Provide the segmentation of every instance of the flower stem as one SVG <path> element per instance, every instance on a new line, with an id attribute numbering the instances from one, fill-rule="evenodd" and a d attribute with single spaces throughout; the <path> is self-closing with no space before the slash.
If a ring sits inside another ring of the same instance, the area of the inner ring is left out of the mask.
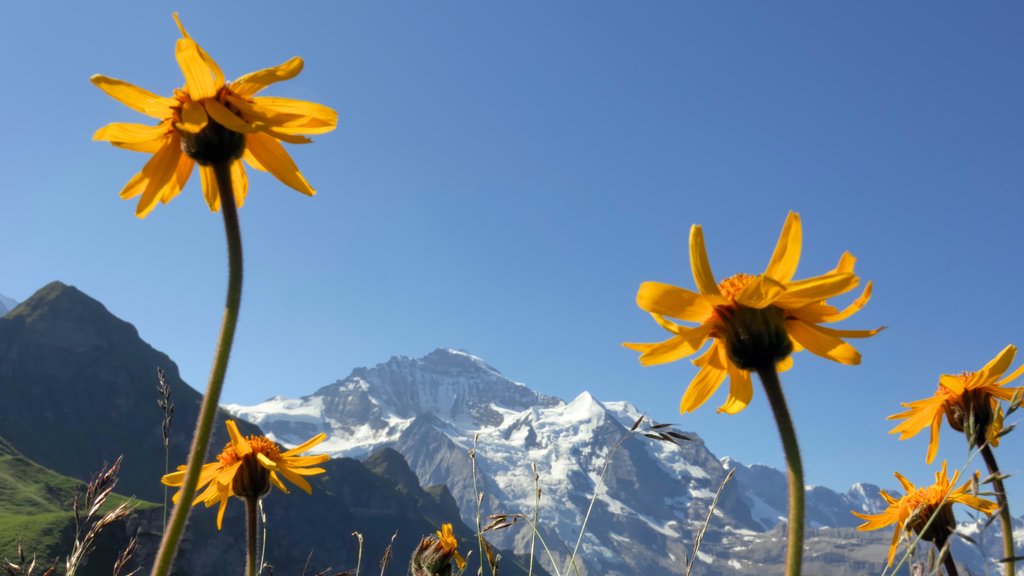
<path id="1" fill-rule="evenodd" d="M 996 498 L 998 504 L 1003 537 L 1005 573 L 1008 576 L 1015 576 L 1015 556 L 1012 519 L 1001 474 L 990 445 L 984 444 L 980 451 L 986 464 L 992 480 Z"/>
<path id="2" fill-rule="evenodd" d="M 804 534 L 804 481 L 802 465 L 796 435 L 781 387 L 775 365 L 755 369 L 761 380 L 773 412 L 780 434 L 787 462 L 789 497 L 786 576 L 800 576 L 802 559 Z"/>
<path id="3" fill-rule="evenodd" d="M 952 555 L 951 549 L 946 549 L 946 544 L 948 541 L 948 536 L 942 536 L 935 539 L 934 543 L 942 558 L 942 561 L 947 573 L 947 576 L 959 576 L 958 569 Z"/>
<path id="4" fill-rule="evenodd" d="M 246 576 L 256 576 L 257 572 L 257 537 L 258 531 L 257 510 L 259 499 L 254 497 L 246 497 L 247 523 L 247 541 Z"/>
<path id="5" fill-rule="evenodd" d="M 229 162 L 213 165 L 219 190 L 228 248 L 228 285 L 225 309 L 218 345 L 206 393 L 202 403 L 194 434 L 185 477 L 178 503 L 174 506 L 170 522 L 167 526 L 151 574 L 153 576 L 168 576 L 190 512 L 198 483 L 200 470 L 207 450 L 230 355 L 240 306 L 243 274 L 242 246 Z"/>

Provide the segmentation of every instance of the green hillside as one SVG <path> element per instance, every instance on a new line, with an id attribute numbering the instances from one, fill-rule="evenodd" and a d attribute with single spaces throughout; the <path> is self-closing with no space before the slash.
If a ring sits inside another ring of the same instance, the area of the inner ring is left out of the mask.
<path id="1" fill-rule="evenodd" d="M 9 443 L 0 438 L 0 558 L 16 559 L 19 542 L 23 546 L 26 557 L 30 558 L 34 555 L 43 563 L 62 558 L 68 551 L 74 536 L 74 523 L 73 504 L 75 495 L 84 489 L 84 483 L 56 473 L 35 463 L 19 454 Z M 115 495 L 108 499 L 106 507 L 112 507 L 123 501 L 124 497 Z M 138 509 L 148 509 L 158 505 L 144 502 L 137 502 Z M 118 530 L 112 536 L 123 536 L 123 530 Z"/>

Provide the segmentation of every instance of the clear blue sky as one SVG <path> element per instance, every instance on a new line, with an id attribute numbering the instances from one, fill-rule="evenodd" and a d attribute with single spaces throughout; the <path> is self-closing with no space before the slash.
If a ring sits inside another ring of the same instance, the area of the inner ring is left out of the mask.
<path id="1" fill-rule="evenodd" d="M 439 346 L 466 348 L 534 389 L 569 399 L 586 388 L 602 399 L 627 399 L 655 417 L 701 433 L 717 454 L 782 467 L 781 447 L 762 393 L 737 417 L 715 414 L 721 395 L 693 415 L 678 416 L 677 402 L 695 370 L 688 362 L 644 369 L 621 341 L 651 341 L 666 336 L 633 302 L 640 282 L 654 279 L 693 288 L 686 247 L 690 224 L 702 223 L 716 274 L 762 271 L 789 209 L 803 216 L 805 247 L 798 278 L 825 272 L 845 249 L 859 257 L 858 271 L 877 285 L 872 303 L 842 327 L 890 326 L 881 336 L 858 344 L 864 364 L 847 368 L 801 352 L 783 382 L 804 448 L 808 482 L 842 488 L 861 480 L 894 486 L 893 469 L 925 484 L 935 468 L 924 466 L 926 436 L 902 443 L 886 433 L 900 403 L 932 394 L 939 373 L 977 369 L 1009 342 L 1024 346 L 1020 223 L 1024 202 L 1024 42 L 1019 5 L 928 2 L 854 4 L 643 2 L 361 2 L 305 3 L 288 10 L 275 3 L 139 2 L 7 5 L 0 45 L 5 54 L 4 129 L 0 134 L 0 292 L 21 300 L 54 278 L 74 284 L 138 327 L 143 338 L 173 357 L 192 386 L 204 387 L 223 303 L 225 253 L 221 220 L 204 206 L 195 175 L 183 194 L 141 222 L 116 194 L 148 157 L 89 140 L 95 129 L 111 121 L 147 121 L 90 85 L 89 75 L 102 72 L 166 95 L 183 82 L 173 56 L 176 9 L 192 34 L 231 77 L 302 55 L 306 71 L 267 93 L 322 102 L 340 111 L 339 129 L 291 152 L 319 195 L 304 198 L 265 174 L 252 175 L 249 200 L 241 212 L 247 267 L 242 318 L 223 400 L 250 404 L 275 394 L 299 396 L 395 354 L 420 356 Z M 1021 430 L 998 453 L 1024 492 Z M 940 455 L 962 464 L 964 442 L 945 429 Z"/>

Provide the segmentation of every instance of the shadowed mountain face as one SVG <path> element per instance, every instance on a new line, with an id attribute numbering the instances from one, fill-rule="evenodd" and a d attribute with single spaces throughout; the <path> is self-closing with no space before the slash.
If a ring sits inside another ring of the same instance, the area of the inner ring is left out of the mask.
<path id="1" fill-rule="evenodd" d="M 160 425 L 163 416 L 156 403 L 157 367 L 162 368 L 171 387 L 175 409 L 170 442 L 170 464 L 185 462 L 202 395 L 183 382 L 173 361 L 141 340 L 135 327 L 111 315 L 102 304 L 72 287 L 54 281 L 0 319 L 0 417 L 0 435 L 16 446 L 23 455 L 53 470 L 75 478 L 88 478 L 105 462 L 111 462 L 123 453 L 125 459 L 120 486 L 121 491 L 152 501 L 162 500 L 163 488 L 158 479 L 164 472 L 164 454 Z M 219 413 L 210 452 L 217 453 L 229 439 L 223 423 L 227 413 Z M 254 433 L 259 429 L 247 423 L 239 423 L 244 434 Z"/>

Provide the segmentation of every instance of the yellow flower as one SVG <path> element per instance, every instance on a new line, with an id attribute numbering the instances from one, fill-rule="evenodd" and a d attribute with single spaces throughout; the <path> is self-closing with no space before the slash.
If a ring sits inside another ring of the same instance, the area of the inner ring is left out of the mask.
<path id="1" fill-rule="evenodd" d="M 844 252 L 836 269 L 820 276 L 793 282 L 801 251 L 802 231 L 799 215 L 790 211 L 767 269 L 761 275 L 738 274 L 716 283 L 707 257 L 702 230 L 698 224 L 691 227 L 690 242 L 691 267 L 699 293 L 659 282 L 644 282 L 637 293 L 637 304 L 674 336 L 660 343 L 624 343 L 628 347 L 640 352 L 643 366 L 671 362 L 693 355 L 710 339 L 712 345 L 692 362 L 700 368 L 681 400 L 680 411 L 685 414 L 704 404 L 728 376 L 730 383 L 729 396 L 718 412 L 736 413 L 744 409 L 752 398 L 751 369 L 774 364 L 780 372 L 792 367 L 790 352 L 806 349 L 815 354 L 848 365 L 860 364 L 860 354 L 841 338 L 860 338 L 872 336 L 881 330 L 837 330 L 818 325 L 843 320 L 860 310 L 871 297 L 871 282 L 855 301 L 842 311 L 826 303 L 827 299 L 854 290 L 861 282 L 854 272 L 855 257 Z M 683 326 L 669 320 L 665 316 L 699 324 L 695 327 Z"/>
<path id="2" fill-rule="evenodd" d="M 235 201 L 241 207 L 247 193 L 247 178 L 241 159 L 257 170 L 268 171 L 289 187 L 308 195 L 316 194 L 280 142 L 299 144 L 311 142 L 305 135 L 326 133 L 337 126 L 337 112 L 325 106 L 305 101 L 254 95 L 270 84 L 295 77 L 302 70 L 303 60 L 297 56 L 278 66 L 251 73 L 227 84 L 219 66 L 188 34 L 175 13 L 174 17 L 183 37 L 177 41 L 175 56 L 185 78 L 185 86 L 175 91 L 173 97 L 163 97 L 123 81 L 96 74 L 90 80 L 104 92 L 131 108 L 160 121 L 154 126 L 130 123 L 111 123 L 98 130 L 92 137 L 126 149 L 154 155 L 119 193 L 124 200 L 142 195 L 135 213 L 142 219 L 160 202 L 166 203 L 178 195 L 191 175 L 194 164 L 198 164 L 205 198 L 211 211 L 219 211 L 220 199 L 212 163 L 230 162 Z"/>
<path id="3" fill-rule="evenodd" d="M 308 493 L 312 493 L 311 485 L 302 477 L 324 473 L 325 469 L 313 466 L 328 461 L 329 455 L 299 456 L 325 439 L 326 435 L 322 432 L 293 449 L 282 452 L 276 443 L 263 436 L 251 435 L 247 438 L 241 435 L 234 420 L 227 420 L 226 424 L 231 440 L 217 457 L 217 461 L 203 465 L 201 470 L 197 490 L 207 487 L 194 498 L 193 506 L 202 502 L 207 508 L 219 503 L 217 525 L 220 530 L 227 503 L 231 496 L 260 498 L 268 493 L 272 484 L 285 493 L 290 493 L 279 477 L 279 474 Z M 183 486 L 186 466 L 179 466 L 177 472 L 163 476 L 162 483 L 169 486 Z M 173 496 L 173 502 L 177 503 L 180 497 L 180 491 Z"/>
<path id="4" fill-rule="evenodd" d="M 943 461 L 941 470 L 935 474 L 935 484 L 920 489 L 896 471 L 895 475 L 907 493 L 897 500 L 881 489 L 880 494 L 888 504 L 887 509 L 877 514 L 851 513 L 867 522 L 857 527 L 862 531 L 875 530 L 896 524 L 888 556 L 888 563 L 891 567 L 901 533 L 905 530 L 921 535 L 922 539 L 935 542 L 937 538 L 942 542 L 955 528 L 955 520 L 952 513 L 952 504 L 957 502 L 989 515 L 998 509 L 997 503 L 969 494 L 973 484 L 977 479 L 977 474 L 958 488 L 953 488 L 959 478 L 959 471 L 955 472 L 952 480 L 947 477 L 947 463 Z"/>
<path id="5" fill-rule="evenodd" d="M 998 434 L 1002 427 L 1003 416 L 1000 401 L 1010 401 L 1021 388 L 1007 388 L 1006 384 L 1024 374 L 1024 365 L 1006 377 L 1002 376 L 1009 368 L 1015 355 L 1016 347 L 1009 345 L 977 372 L 966 372 L 956 375 L 941 374 L 935 394 L 931 397 L 903 404 L 908 410 L 888 417 L 889 420 L 900 419 L 904 420 L 892 429 L 889 433 L 900 433 L 900 441 L 912 437 L 928 426 L 932 429 L 926 459 L 930 464 L 937 453 L 941 422 L 944 416 L 953 429 L 967 434 L 971 448 L 987 441 L 994 446 L 998 445 Z"/>
<path id="6" fill-rule="evenodd" d="M 437 532 L 438 542 L 445 553 L 452 554 L 460 571 L 464 569 L 466 565 L 464 558 L 457 551 L 458 544 L 457 539 L 453 536 L 452 523 L 444 523 L 440 531 Z"/>

